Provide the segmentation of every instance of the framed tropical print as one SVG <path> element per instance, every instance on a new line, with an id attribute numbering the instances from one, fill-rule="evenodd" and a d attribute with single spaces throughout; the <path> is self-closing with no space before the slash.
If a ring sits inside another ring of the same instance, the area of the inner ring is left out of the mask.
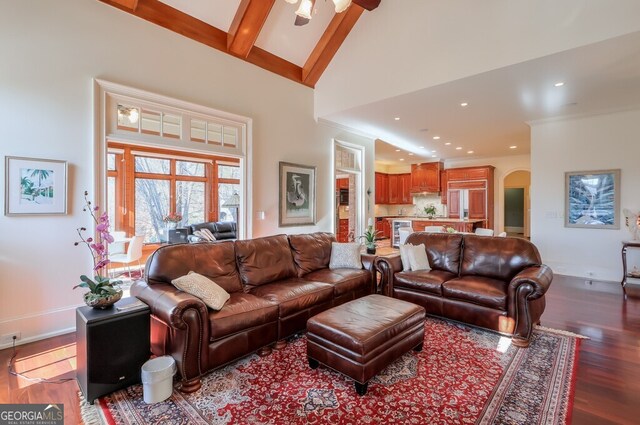
<path id="1" fill-rule="evenodd" d="M 57 214 L 67 214 L 67 161 L 18 157 L 6 156 L 5 161 L 5 215 Z"/>

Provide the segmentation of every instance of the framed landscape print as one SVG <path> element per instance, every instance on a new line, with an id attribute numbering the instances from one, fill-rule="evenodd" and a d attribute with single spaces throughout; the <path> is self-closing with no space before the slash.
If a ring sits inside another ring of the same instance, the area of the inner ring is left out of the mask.
<path id="1" fill-rule="evenodd" d="M 314 225 L 316 222 L 316 167 L 283 162 L 279 162 L 279 178 L 280 182 L 279 201 L 279 226 L 291 226 Z"/>
<path id="2" fill-rule="evenodd" d="M 5 215 L 40 214 L 67 214 L 67 163 L 64 161 L 6 156 L 5 161 Z"/>
<path id="3" fill-rule="evenodd" d="M 620 169 L 612 170 L 571 172 L 565 172 L 566 197 L 565 202 L 565 227 L 608 229 L 620 229 Z"/>

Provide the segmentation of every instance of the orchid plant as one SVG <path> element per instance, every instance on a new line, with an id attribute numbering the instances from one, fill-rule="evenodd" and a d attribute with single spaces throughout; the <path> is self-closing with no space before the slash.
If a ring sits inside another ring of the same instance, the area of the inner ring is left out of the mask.
<path id="1" fill-rule="evenodd" d="M 107 271 L 107 267 L 110 262 L 108 251 L 108 245 L 115 241 L 109 230 L 110 224 L 107 212 L 99 213 L 100 206 L 93 206 L 88 197 L 88 192 L 84 191 L 85 204 L 82 211 L 88 211 L 95 223 L 96 239 L 90 236 L 84 236 L 88 228 L 82 227 L 76 229 L 80 240 L 73 243 L 76 246 L 83 244 L 90 250 L 93 260 L 94 280 L 85 275 L 80 276 L 81 283 L 73 287 L 74 290 L 79 287 L 88 288 L 93 297 L 104 297 L 117 294 L 118 290 L 113 286 L 120 284 L 122 281 L 112 281 L 108 276 Z"/>

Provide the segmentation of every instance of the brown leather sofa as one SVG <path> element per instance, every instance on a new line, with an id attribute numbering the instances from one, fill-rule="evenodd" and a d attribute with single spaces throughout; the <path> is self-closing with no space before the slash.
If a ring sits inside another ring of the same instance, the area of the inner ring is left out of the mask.
<path id="1" fill-rule="evenodd" d="M 428 314 L 442 317 L 511 335 L 513 345 L 528 347 L 534 324 L 538 324 L 545 307 L 545 294 L 554 278 L 550 267 L 542 264 L 538 250 L 532 243 L 524 239 L 455 234 L 416 232 L 407 237 L 406 243 L 414 245 L 424 244 L 431 268 L 430 271 L 404 271 L 400 256 L 379 257 L 375 260 L 376 268 L 381 274 L 381 287 L 385 295 L 422 305 Z"/>
<path id="2" fill-rule="evenodd" d="M 254 351 L 261 355 L 268 355 L 274 342 L 276 347 L 284 345 L 284 339 L 305 329 L 308 318 L 331 307 L 372 293 L 375 287 L 376 277 L 373 265 L 374 256 L 362 255 L 363 269 L 328 269 L 332 242 L 336 242 L 334 235 L 327 232 L 301 235 L 279 235 L 249 240 L 225 241 L 213 244 L 184 244 L 163 246 L 154 252 L 146 262 L 146 281 L 137 281 L 132 285 L 131 293 L 149 305 L 152 313 L 151 336 L 152 352 L 157 355 L 172 355 L 176 361 L 182 380 L 181 391 L 192 392 L 201 387 L 200 377 L 206 373 Z M 199 299 L 174 287 L 170 281 L 193 271 L 209 277 L 230 293 L 230 298 L 220 311 L 211 310 Z"/>

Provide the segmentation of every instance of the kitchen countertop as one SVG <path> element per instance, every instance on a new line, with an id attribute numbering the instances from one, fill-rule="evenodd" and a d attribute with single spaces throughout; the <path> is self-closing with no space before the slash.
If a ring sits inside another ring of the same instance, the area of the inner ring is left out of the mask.
<path id="1" fill-rule="evenodd" d="M 486 221 L 483 219 L 454 219 L 442 217 L 437 217 L 430 219 L 426 217 L 408 216 L 384 216 L 380 218 L 391 220 L 399 220 L 422 221 L 442 222 L 449 223 L 473 223 Z"/>

